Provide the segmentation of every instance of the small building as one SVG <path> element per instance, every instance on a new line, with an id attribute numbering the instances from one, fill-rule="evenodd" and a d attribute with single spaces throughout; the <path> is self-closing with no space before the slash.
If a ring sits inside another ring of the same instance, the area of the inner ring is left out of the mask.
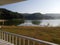
<path id="1" fill-rule="evenodd" d="M 0 18 L 0 24 L 1 22 L 3 26 L 4 24 L 4 22 L 8 20 L 1 20 Z M 1 24 L 0 26 L 1 28 Z"/>
<path id="2" fill-rule="evenodd" d="M 5 20 L 0 20 L 0 22 L 3 22 L 7 20 Z"/>

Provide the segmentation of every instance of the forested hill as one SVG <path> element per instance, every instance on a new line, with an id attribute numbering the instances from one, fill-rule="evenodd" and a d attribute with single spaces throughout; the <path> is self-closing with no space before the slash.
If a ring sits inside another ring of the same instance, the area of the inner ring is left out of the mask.
<path id="1" fill-rule="evenodd" d="M 13 12 L 9 10 L 2 8 L 0 8 L 0 19 L 22 19 L 24 17 L 22 15 L 16 12 Z"/>
<path id="2" fill-rule="evenodd" d="M 34 14 L 24 13 L 23 14 L 21 13 L 13 12 L 9 10 L 2 8 L 0 8 L 0 19 L 22 19 L 33 20 L 46 19 L 53 19 L 53 17 L 44 15 L 40 13 L 32 13 Z"/>

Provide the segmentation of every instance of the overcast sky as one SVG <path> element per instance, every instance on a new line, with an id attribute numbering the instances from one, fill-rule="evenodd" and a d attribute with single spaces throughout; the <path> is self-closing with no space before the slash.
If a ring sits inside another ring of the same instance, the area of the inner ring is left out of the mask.
<path id="1" fill-rule="evenodd" d="M 24 13 L 33 13 L 37 12 L 46 13 L 60 13 L 60 0 L 28 0 L 26 1 L 20 2 L 12 4 L 11 4 L 0 6 L 0 8 L 5 8 L 11 10 L 15 12 Z"/>

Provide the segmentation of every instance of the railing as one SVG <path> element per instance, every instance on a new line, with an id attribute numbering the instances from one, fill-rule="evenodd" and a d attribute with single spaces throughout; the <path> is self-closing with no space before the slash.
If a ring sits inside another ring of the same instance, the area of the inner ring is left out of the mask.
<path id="1" fill-rule="evenodd" d="M 7 41 L 14 44 L 15 45 L 59 45 L 54 43 L 53 43 L 41 40 L 29 37 L 16 34 L 3 31 L 0 30 L 0 39 Z"/>

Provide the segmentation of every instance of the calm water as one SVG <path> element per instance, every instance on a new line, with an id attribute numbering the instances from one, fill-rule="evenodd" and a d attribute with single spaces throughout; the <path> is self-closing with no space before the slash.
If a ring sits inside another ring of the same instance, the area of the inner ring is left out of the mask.
<path id="1" fill-rule="evenodd" d="M 32 24 L 32 21 L 34 20 L 25 20 L 25 23 L 18 25 L 21 26 L 60 26 L 60 19 L 55 19 L 51 20 L 37 20 L 42 22 L 38 25 L 36 25 Z"/>

